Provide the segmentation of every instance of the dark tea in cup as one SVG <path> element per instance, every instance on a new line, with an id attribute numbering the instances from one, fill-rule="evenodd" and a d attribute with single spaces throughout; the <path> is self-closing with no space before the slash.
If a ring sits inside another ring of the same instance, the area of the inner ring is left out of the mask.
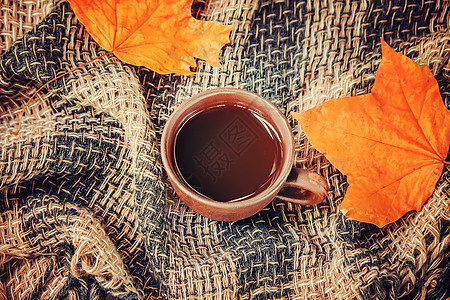
<path id="1" fill-rule="evenodd" d="M 175 159 L 177 171 L 188 185 L 201 194 L 217 201 L 238 201 L 246 199 L 257 194 L 266 188 L 272 181 L 279 168 L 282 154 L 280 137 L 270 123 L 265 120 L 262 116 L 248 108 L 232 104 L 212 107 L 191 116 L 181 127 L 176 137 L 175 144 Z"/>
<path id="2" fill-rule="evenodd" d="M 185 101 L 172 113 L 164 129 L 161 141 L 161 154 L 163 163 L 169 179 L 175 191 L 188 206 L 200 214 L 211 219 L 223 221 L 232 221 L 244 219 L 260 211 L 275 198 L 298 204 L 315 204 L 323 201 L 327 194 L 328 186 L 324 178 L 315 172 L 294 167 L 294 143 L 292 131 L 284 115 L 269 101 L 254 93 L 237 88 L 217 88 L 200 93 Z"/>

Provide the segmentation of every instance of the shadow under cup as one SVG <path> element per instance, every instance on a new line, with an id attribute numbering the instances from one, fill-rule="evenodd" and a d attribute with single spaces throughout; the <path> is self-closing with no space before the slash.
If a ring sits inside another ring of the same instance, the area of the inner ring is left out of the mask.
<path id="1" fill-rule="evenodd" d="M 175 191 L 190 208 L 202 215 L 214 220 L 231 221 L 243 219 L 258 212 L 274 199 L 284 185 L 293 165 L 294 147 L 292 131 L 285 117 L 272 103 L 258 95 L 247 91 L 233 88 L 216 88 L 198 94 L 182 103 L 170 117 L 164 129 L 161 144 L 162 160 L 170 181 Z"/>

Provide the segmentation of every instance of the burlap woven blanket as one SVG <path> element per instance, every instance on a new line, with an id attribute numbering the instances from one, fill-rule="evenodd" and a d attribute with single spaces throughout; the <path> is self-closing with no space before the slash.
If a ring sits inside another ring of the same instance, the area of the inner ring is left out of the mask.
<path id="1" fill-rule="evenodd" d="M 168 182 L 160 161 L 159 139 L 168 115 L 183 101 L 195 94 L 213 87 L 232 86 L 256 92 L 274 103 L 288 116 L 290 111 L 303 111 L 330 99 L 367 93 L 371 89 L 381 57 L 380 38 L 384 38 L 395 50 L 430 68 L 437 79 L 445 105 L 450 108 L 450 5 L 449 1 L 283 0 L 278 1 L 230 0 L 196 1 L 193 13 L 199 17 L 237 25 L 221 57 L 223 68 L 214 68 L 200 61 L 197 75 L 192 76 L 160 75 L 144 68 L 126 65 L 112 55 L 108 55 L 49 84 L 26 109 L 20 133 L 14 136 L 23 106 L 37 88 L 59 75 L 105 52 L 92 40 L 67 3 L 49 0 L 5 0 L 1 2 L 0 19 L 0 299 L 100 299 L 116 297 L 123 299 L 161 298 L 171 299 L 447 299 L 450 295 L 450 165 L 446 166 L 433 194 L 420 212 L 412 212 L 382 229 L 344 217 L 339 210 L 347 185 L 345 177 L 308 143 L 296 122 L 289 116 L 296 141 L 296 165 L 320 172 L 331 186 L 325 203 L 313 206 L 292 205 L 276 200 L 255 216 L 238 222 L 211 221 L 188 209 L 176 196 Z"/>

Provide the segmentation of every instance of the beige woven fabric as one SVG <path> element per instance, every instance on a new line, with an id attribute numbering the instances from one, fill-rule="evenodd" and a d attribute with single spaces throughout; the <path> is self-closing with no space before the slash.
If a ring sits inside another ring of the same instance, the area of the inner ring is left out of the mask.
<path id="1" fill-rule="evenodd" d="M 27 32 L 33 29 L 33 27 L 43 20 L 53 7 L 54 1 L 50 0 L 22 0 L 14 1 L 2 0 L 1 5 L 1 13 L 2 19 L 0 22 L 0 55 L 9 48 L 15 41 L 23 36 Z"/>
<path id="2" fill-rule="evenodd" d="M 303 111 L 332 98 L 362 94 L 369 92 L 381 57 L 379 38 L 383 37 L 391 46 L 419 63 L 429 65 L 439 84 L 445 105 L 450 106 L 450 61 L 449 3 L 440 1 L 417 4 L 409 1 L 380 3 L 369 1 L 287 1 L 216 0 L 195 2 L 199 18 L 218 20 L 237 26 L 222 54 L 223 68 L 214 68 L 201 61 L 195 76 L 160 75 L 144 68 L 126 65 L 112 55 L 104 57 L 49 85 L 26 110 L 19 136 L 8 133 L 17 128 L 22 107 L 37 88 L 54 77 L 104 53 L 76 19 L 67 2 L 37 1 L 3 2 L 1 11 L 0 80 L 0 182 L 0 299 L 102 299 L 108 295 L 129 299 L 393 299 L 401 298 L 436 299 L 448 297 L 450 228 L 450 169 L 446 167 L 433 195 L 420 212 L 411 212 L 398 221 L 381 229 L 345 218 L 338 210 L 347 186 L 344 176 L 310 145 L 295 121 L 288 114 L 290 110 Z M 275 201 L 254 217 L 233 223 L 211 221 L 188 209 L 170 187 L 159 159 L 159 139 L 167 118 L 180 103 L 199 92 L 218 86 L 232 86 L 256 92 L 273 102 L 289 118 L 296 138 L 296 165 L 320 172 L 330 183 L 329 197 L 319 206 L 299 206 Z"/>

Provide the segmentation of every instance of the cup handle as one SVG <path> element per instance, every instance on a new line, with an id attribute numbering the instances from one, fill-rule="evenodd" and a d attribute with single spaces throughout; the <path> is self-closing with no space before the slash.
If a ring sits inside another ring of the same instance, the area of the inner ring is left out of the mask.
<path id="1" fill-rule="evenodd" d="M 307 205 L 312 205 L 320 203 L 325 199 L 328 193 L 328 185 L 325 179 L 320 175 L 314 172 L 305 169 L 293 167 L 284 185 L 276 197 L 278 199 L 296 204 Z"/>

